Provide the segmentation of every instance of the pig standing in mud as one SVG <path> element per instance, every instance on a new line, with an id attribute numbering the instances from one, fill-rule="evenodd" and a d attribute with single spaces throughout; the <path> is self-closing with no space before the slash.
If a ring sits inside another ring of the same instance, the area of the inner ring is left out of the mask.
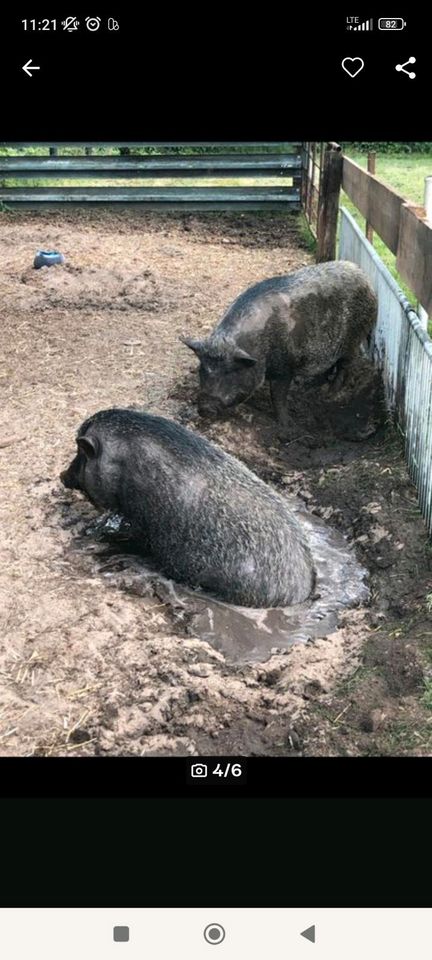
<path id="1" fill-rule="evenodd" d="M 77 434 L 78 452 L 68 469 L 60 475 L 65 487 L 82 491 L 96 507 L 120 514 L 131 524 L 132 535 L 150 551 L 162 570 L 176 580 L 212 592 L 220 599 L 243 606 L 262 607 L 285 606 L 302 602 L 311 594 L 315 580 L 314 567 L 305 534 L 284 500 L 240 462 L 203 438 L 167 419 L 128 409 L 109 409 L 95 414 L 83 423 Z"/>
<path id="2" fill-rule="evenodd" d="M 249 398 L 266 380 L 270 381 L 271 395 L 275 415 L 286 431 L 293 428 L 286 414 L 286 398 L 292 379 L 296 376 L 312 380 L 335 371 L 334 390 L 342 385 L 348 368 L 361 342 L 370 332 L 376 320 L 377 302 L 375 294 L 362 270 L 351 262 L 337 261 L 304 268 L 294 273 L 265 280 L 249 288 L 237 298 L 208 338 L 204 340 L 182 337 L 182 341 L 197 354 L 200 361 L 200 389 L 198 408 L 202 416 L 215 416 Z"/>

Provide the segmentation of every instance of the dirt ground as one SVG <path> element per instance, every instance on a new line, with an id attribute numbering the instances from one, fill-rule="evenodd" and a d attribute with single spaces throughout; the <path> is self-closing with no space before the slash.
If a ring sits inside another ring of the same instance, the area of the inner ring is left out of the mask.
<path id="1" fill-rule="evenodd" d="M 325 396 L 293 389 L 292 408 L 299 421 L 299 441 L 285 443 L 279 438 L 265 390 L 226 419 L 209 424 L 196 413 L 196 359 L 178 340 L 179 333 L 203 334 L 211 328 L 229 304 L 247 285 L 269 276 L 285 273 L 312 262 L 295 217 L 243 214 L 216 215 L 75 211 L 0 214 L 2 341 L 0 372 L 0 451 L 1 471 L 0 614 L 3 626 L 0 659 L 0 754 L 5 755 L 383 755 L 432 753 L 432 715 L 426 694 L 432 673 L 431 615 L 425 598 L 431 591 L 431 549 L 402 457 L 400 438 L 384 420 L 378 385 L 360 377 L 351 405 L 344 397 L 337 405 Z M 94 508 L 62 487 L 57 476 L 73 456 L 75 431 L 88 414 L 112 406 L 135 405 L 177 419 L 206 435 L 240 458 L 280 492 L 299 497 L 306 509 L 343 533 L 369 572 L 370 603 L 342 613 L 339 628 L 324 638 L 274 652 L 262 663 L 232 664 L 211 645 L 193 636 L 169 597 L 150 579 L 140 577 L 133 564 L 84 533 Z M 33 258 L 38 249 L 61 249 L 67 265 L 34 271 Z"/>

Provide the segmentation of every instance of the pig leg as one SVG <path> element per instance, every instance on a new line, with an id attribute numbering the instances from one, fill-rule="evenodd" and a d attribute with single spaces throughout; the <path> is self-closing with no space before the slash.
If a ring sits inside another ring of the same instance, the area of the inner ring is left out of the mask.
<path id="1" fill-rule="evenodd" d="M 105 512 L 87 525 L 85 531 L 86 535 L 101 540 L 109 539 L 113 541 L 130 539 L 131 535 L 131 524 L 121 515 L 110 512 Z"/>
<path id="2" fill-rule="evenodd" d="M 337 392 L 345 385 L 350 367 L 352 358 L 348 356 L 338 359 L 336 366 L 336 375 L 332 380 L 330 386 L 330 391 L 332 394 Z"/>
<path id="3" fill-rule="evenodd" d="M 279 432 L 281 439 L 288 440 L 295 439 L 299 432 L 298 428 L 288 410 L 288 405 L 287 400 L 292 380 L 292 376 L 285 379 L 270 380 L 270 389 L 272 405 L 274 414 L 279 426 Z"/>

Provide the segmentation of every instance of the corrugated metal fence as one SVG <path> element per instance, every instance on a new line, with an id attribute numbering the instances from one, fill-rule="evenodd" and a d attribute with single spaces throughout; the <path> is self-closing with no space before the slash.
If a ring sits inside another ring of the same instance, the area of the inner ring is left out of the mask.
<path id="1" fill-rule="evenodd" d="M 424 330 L 419 319 L 388 270 L 346 209 L 342 208 L 339 247 L 339 258 L 356 262 L 367 274 L 377 294 L 379 303 L 378 321 L 371 347 L 372 357 L 382 370 L 388 407 L 404 434 L 406 454 L 410 474 L 418 490 L 420 507 L 430 533 L 432 533 L 432 341 Z"/>

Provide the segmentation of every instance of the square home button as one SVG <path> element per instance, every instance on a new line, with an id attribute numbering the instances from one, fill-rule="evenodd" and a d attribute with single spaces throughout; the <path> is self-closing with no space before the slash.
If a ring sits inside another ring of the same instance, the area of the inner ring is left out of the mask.
<path id="1" fill-rule="evenodd" d="M 115 942 L 129 942 L 129 926 L 115 926 L 113 929 L 113 938 Z"/>

